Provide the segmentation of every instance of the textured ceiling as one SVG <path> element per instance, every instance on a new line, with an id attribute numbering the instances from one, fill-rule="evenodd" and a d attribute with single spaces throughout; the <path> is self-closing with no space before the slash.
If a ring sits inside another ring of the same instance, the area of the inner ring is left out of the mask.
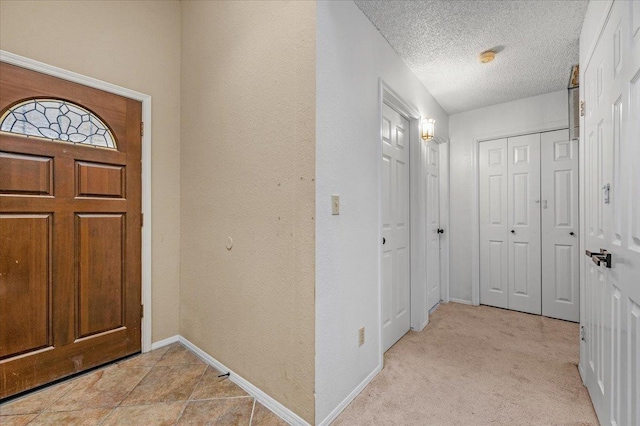
<path id="1" fill-rule="evenodd" d="M 587 5 L 587 0 L 541 1 L 375 1 L 355 0 L 356 4 L 373 23 L 446 111 L 451 114 L 567 88 L 571 66 L 578 63 L 579 51 L 579 36 Z M 478 59 L 479 53 L 492 48 L 499 50 L 495 61 L 482 65 Z"/>

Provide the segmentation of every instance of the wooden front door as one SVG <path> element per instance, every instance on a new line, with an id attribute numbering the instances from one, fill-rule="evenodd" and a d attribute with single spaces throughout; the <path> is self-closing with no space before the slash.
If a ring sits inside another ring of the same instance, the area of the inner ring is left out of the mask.
<path id="1" fill-rule="evenodd" d="M 0 399 L 70 375 L 139 352 L 141 348 L 141 103 L 133 100 L 0 62 Z"/>

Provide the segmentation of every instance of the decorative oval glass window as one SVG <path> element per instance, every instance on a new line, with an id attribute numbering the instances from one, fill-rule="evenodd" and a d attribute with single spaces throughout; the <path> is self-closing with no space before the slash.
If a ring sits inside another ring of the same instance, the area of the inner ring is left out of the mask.
<path id="1" fill-rule="evenodd" d="M 115 139 L 108 127 L 94 114 L 80 106 L 66 101 L 53 99 L 32 99 L 15 105 L 7 110 L 2 116 L 0 126 L 1 131 L 24 135 L 44 138 L 53 140 L 113 149 L 117 149 Z"/>

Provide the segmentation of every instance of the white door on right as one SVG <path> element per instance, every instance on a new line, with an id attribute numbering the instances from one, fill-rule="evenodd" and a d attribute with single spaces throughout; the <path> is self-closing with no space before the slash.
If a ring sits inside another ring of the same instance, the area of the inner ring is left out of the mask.
<path id="1" fill-rule="evenodd" d="M 541 176 L 542 194 L 542 315 L 549 317 L 578 322 L 580 311 L 579 270 L 578 184 L 578 141 L 569 139 L 568 129 L 541 133 L 541 154 L 542 172 Z"/>
<path id="2" fill-rule="evenodd" d="M 584 301 L 581 324 L 585 332 L 580 351 L 580 370 L 601 424 L 622 425 L 640 425 L 640 1 L 614 1 L 592 56 L 580 59 L 585 69 L 584 81 L 586 112 L 582 134 L 585 147 L 585 212 L 586 248 L 592 256 L 581 256 L 585 266 Z"/>

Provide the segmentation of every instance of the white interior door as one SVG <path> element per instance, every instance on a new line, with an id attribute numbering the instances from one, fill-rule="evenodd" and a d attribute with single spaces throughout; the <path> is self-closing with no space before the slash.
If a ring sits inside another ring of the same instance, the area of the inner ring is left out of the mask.
<path id="1" fill-rule="evenodd" d="M 426 232 L 427 237 L 426 240 L 427 248 L 426 252 L 427 274 L 427 309 L 430 310 L 441 300 L 440 283 L 440 235 L 439 231 L 440 227 L 439 184 L 439 145 L 432 140 L 427 143 L 426 149 L 427 153 L 425 172 L 425 192 L 427 221 Z"/>
<path id="2" fill-rule="evenodd" d="M 540 134 L 531 134 L 508 139 L 508 224 L 509 232 L 508 236 L 509 280 L 509 309 L 536 314 L 541 314 L 541 250 L 540 183 Z"/>
<path id="3" fill-rule="evenodd" d="M 579 321 L 580 300 L 579 287 L 578 192 L 578 141 L 569 139 L 569 130 L 559 130 L 541 134 L 542 234 L 542 315 L 575 322 Z"/>
<path id="4" fill-rule="evenodd" d="M 383 104 L 382 135 L 383 154 L 382 159 L 383 232 L 382 275 L 383 348 L 385 352 L 410 329 L 410 255 L 409 220 L 409 121 L 387 104 Z"/>
<path id="5" fill-rule="evenodd" d="M 508 203 L 507 199 L 508 191 L 508 171 L 507 138 L 479 143 L 479 160 L 480 242 L 480 303 L 487 305 L 503 308 L 509 308 L 508 261 Z"/>
<path id="6" fill-rule="evenodd" d="M 585 267 L 585 308 L 581 315 L 581 323 L 585 333 L 581 348 L 581 371 L 601 424 L 640 425 L 640 166 L 640 44 L 640 2 L 614 1 L 605 27 L 592 56 L 587 62 L 584 76 L 586 112 L 583 135 L 585 144 L 585 212 L 586 250 L 596 253 L 603 249 L 611 253 L 611 263 L 605 262 L 596 257 L 581 256 Z"/>

